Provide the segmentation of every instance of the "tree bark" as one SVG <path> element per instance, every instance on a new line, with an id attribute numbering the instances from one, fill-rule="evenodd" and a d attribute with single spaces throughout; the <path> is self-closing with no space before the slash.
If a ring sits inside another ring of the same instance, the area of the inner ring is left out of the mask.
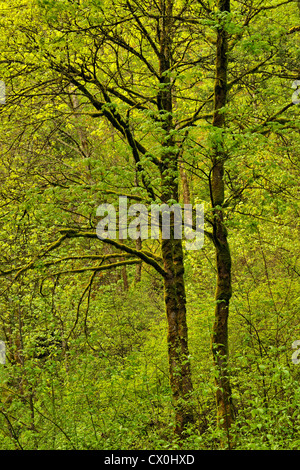
<path id="1" fill-rule="evenodd" d="M 164 267 L 167 273 L 164 281 L 166 314 L 168 323 L 168 347 L 169 367 L 170 383 L 174 402 L 175 412 L 175 433 L 181 437 L 184 437 L 184 432 L 187 425 L 193 423 L 194 419 L 191 401 L 191 394 L 193 390 L 191 375 L 188 345 L 188 332 L 186 314 L 186 300 L 184 280 L 184 271 L 182 245 L 181 240 L 170 239 L 162 241 L 162 254 L 164 261 Z"/>
<path id="2" fill-rule="evenodd" d="M 142 269 L 142 265 L 141 264 L 137 264 L 136 268 L 135 277 L 135 282 L 137 283 L 141 282 Z M 141 250 L 142 248 L 142 241 L 140 237 L 136 239 L 136 248 L 137 250 Z"/>
<path id="3" fill-rule="evenodd" d="M 223 207 L 224 201 L 224 165 L 227 158 L 223 143 L 223 138 L 218 131 L 213 150 L 211 177 L 211 200 L 213 211 L 213 240 L 216 252 L 217 284 L 215 298 L 216 302 L 214 322 L 212 336 L 212 351 L 216 372 L 215 382 L 216 386 L 216 395 L 217 417 L 218 426 L 226 432 L 228 446 L 231 447 L 229 430 L 234 418 L 231 389 L 228 368 L 228 320 L 230 299 L 232 294 L 231 271 L 231 256 L 227 236 L 227 232 L 224 222 L 224 211 Z M 220 129 L 225 128 L 225 115 L 224 110 L 220 111 L 226 104 L 227 96 L 227 74 L 228 62 L 227 58 L 228 44 L 228 36 L 224 26 L 219 26 L 217 34 L 216 76 L 214 90 L 214 110 L 213 127 Z M 230 12 L 230 0 L 219 0 L 218 7 L 220 12 Z"/>
<path id="4" fill-rule="evenodd" d="M 170 382 L 175 410 L 175 432 L 179 437 L 183 437 L 186 426 L 194 421 L 193 410 L 191 403 L 192 384 L 188 344 L 188 333 L 186 313 L 186 300 L 184 278 L 184 269 L 182 240 L 174 238 L 174 214 L 171 212 L 170 223 L 170 239 L 162 239 L 162 256 L 165 270 L 167 274 L 164 279 L 165 303 L 168 326 L 168 349 Z M 171 69 L 172 31 L 172 16 L 173 0 L 160 0 L 161 19 L 159 28 L 160 50 L 160 77 L 161 85 L 157 100 L 159 113 L 163 115 L 162 124 L 166 136 L 162 146 L 173 150 L 169 152 L 165 151 L 162 154 L 160 170 L 161 174 L 161 202 L 168 205 L 171 200 L 179 202 L 179 187 L 178 183 L 179 169 L 179 152 L 171 132 L 174 128 L 172 118 L 172 109 L 173 103 L 171 78 L 168 73 Z"/>

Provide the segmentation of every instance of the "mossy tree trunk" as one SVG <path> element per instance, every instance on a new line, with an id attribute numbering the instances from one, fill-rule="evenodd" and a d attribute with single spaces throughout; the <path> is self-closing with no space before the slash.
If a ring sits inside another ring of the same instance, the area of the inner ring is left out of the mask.
<path id="1" fill-rule="evenodd" d="M 229 430 L 234 418 L 231 390 L 228 369 L 228 326 L 229 304 L 232 293 L 231 268 L 231 256 L 227 236 L 227 232 L 224 222 L 224 167 L 227 157 L 224 148 L 222 130 L 225 126 L 225 115 L 224 108 L 227 99 L 228 37 L 225 27 L 221 25 L 217 32 L 216 76 L 214 90 L 214 115 L 213 122 L 215 139 L 213 149 L 211 177 L 211 200 L 213 211 L 213 238 L 216 254 L 217 284 L 215 297 L 216 301 L 215 314 L 212 336 L 212 350 L 214 362 L 216 369 L 216 395 L 217 417 L 218 424 L 221 429 L 225 430 L 228 438 L 228 443 L 230 447 L 230 435 Z M 219 12 L 230 12 L 230 0 L 219 0 L 218 4 Z"/>
<path id="2" fill-rule="evenodd" d="M 168 348 L 170 381 L 175 409 L 176 433 L 179 437 L 184 437 L 185 426 L 193 422 L 193 411 L 191 403 L 192 384 L 188 346 L 188 332 L 186 314 L 186 300 L 184 278 L 184 267 L 182 243 L 182 239 L 175 239 L 174 215 L 171 211 L 170 220 L 170 239 L 162 239 L 162 256 L 166 275 L 164 279 L 165 301 L 168 329 Z M 172 64 L 172 35 L 173 21 L 172 16 L 173 0 L 160 0 L 161 19 L 159 35 L 160 39 L 160 74 L 161 88 L 158 98 L 158 110 L 162 118 L 162 127 L 165 132 L 165 139 L 162 145 L 165 149 L 162 153 L 160 170 L 161 178 L 161 202 L 170 205 L 170 201 L 179 201 L 179 152 L 171 132 L 174 128 L 172 117 L 172 82 L 169 74 Z"/>
<path id="3" fill-rule="evenodd" d="M 165 301 L 168 326 L 168 347 L 169 367 L 170 381 L 175 409 L 175 414 L 176 426 L 175 431 L 180 437 L 184 437 L 184 431 L 187 425 L 193 422 L 193 408 L 191 402 L 192 385 L 188 345 L 188 334 L 186 316 L 186 305 L 184 281 L 183 257 L 181 244 L 181 240 L 171 240 L 163 240 L 162 249 L 164 263 L 164 267 L 167 272 L 164 283 L 165 291 Z"/>

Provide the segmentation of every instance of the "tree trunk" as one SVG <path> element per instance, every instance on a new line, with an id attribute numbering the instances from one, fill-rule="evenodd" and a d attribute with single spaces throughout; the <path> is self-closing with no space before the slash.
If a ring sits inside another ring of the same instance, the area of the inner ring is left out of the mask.
<path id="1" fill-rule="evenodd" d="M 176 426 L 175 431 L 180 437 L 184 437 L 184 431 L 186 426 L 194 421 L 191 400 L 192 385 L 188 345 L 188 333 L 186 315 L 186 301 L 184 281 L 184 272 L 182 246 L 181 240 L 174 240 L 163 240 L 162 247 L 162 254 L 164 261 L 164 268 L 168 274 L 164 281 L 166 314 L 168 323 L 168 347 L 169 367 L 170 383 L 174 402 Z"/>
<path id="2" fill-rule="evenodd" d="M 175 432 L 180 438 L 184 437 L 185 427 L 194 420 L 191 402 L 192 385 L 188 345 L 188 332 L 186 316 L 186 300 L 184 280 L 184 270 L 182 240 L 174 238 L 174 213 L 170 215 L 170 239 L 162 239 L 162 257 L 167 275 L 164 279 L 165 303 L 168 326 L 168 346 L 170 382 L 175 410 Z M 159 115 L 162 116 L 162 127 L 165 132 L 166 136 L 162 146 L 173 150 L 170 152 L 166 151 L 162 152 L 160 171 L 161 175 L 161 202 L 168 205 L 170 200 L 179 202 L 179 187 L 178 183 L 179 169 L 179 152 L 171 132 L 174 128 L 172 117 L 173 100 L 171 79 L 168 73 L 171 69 L 172 31 L 173 26 L 172 12 L 173 0 L 160 0 L 161 20 L 159 26 L 160 54 L 160 78 L 161 86 L 157 98 Z"/>
<path id="3" fill-rule="evenodd" d="M 135 277 L 135 282 L 137 283 L 141 282 L 142 266 L 142 264 L 137 264 L 136 268 Z M 141 250 L 142 248 L 142 241 L 140 237 L 136 239 L 136 248 L 137 250 Z"/>
<path id="4" fill-rule="evenodd" d="M 224 218 L 223 206 L 224 202 L 224 166 L 227 156 L 224 150 L 223 142 L 218 131 L 213 151 L 211 178 L 211 199 L 213 210 L 213 238 L 216 254 L 217 279 L 215 316 L 212 335 L 212 350 L 214 362 L 216 369 L 216 395 L 217 417 L 218 426 L 226 432 L 228 445 L 231 447 L 229 430 L 234 418 L 228 369 L 228 326 L 229 304 L 232 293 L 231 276 L 231 258 Z M 217 34 L 216 77 L 214 91 L 214 111 L 213 126 L 220 129 L 225 127 L 225 112 L 219 110 L 226 105 L 227 93 L 227 66 L 228 37 L 224 27 L 220 25 Z M 230 12 L 230 0 L 219 0 L 218 5 L 220 12 Z"/>

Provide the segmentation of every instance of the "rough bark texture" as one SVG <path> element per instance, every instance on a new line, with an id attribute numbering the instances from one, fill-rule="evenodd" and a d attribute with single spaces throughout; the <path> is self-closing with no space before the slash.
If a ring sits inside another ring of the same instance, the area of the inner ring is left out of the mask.
<path id="1" fill-rule="evenodd" d="M 211 196 L 214 216 L 213 237 L 216 255 L 217 279 L 215 317 L 212 336 L 212 349 L 213 357 L 216 368 L 216 384 L 217 388 L 216 395 L 217 415 L 218 425 L 227 432 L 228 444 L 230 447 L 230 435 L 229 430 L 234 418 L 232 403 L 230 382 L 228 372 L 228 326 L 229 304 L 232 293 L 231 276 L 231 258 L 224 218 L 223 208 L 224 200 L 224 166 L 227 156 L 223 148 L 222 139 L 218 138 L 214 146 L 211 176 Z M 216 78 L 214 92 L 214 111 L 213 126 L 222 129 L 225 125 L 225 113 L 218 111 L 226 105 L 227 93 L 227 58 L 228 42 L 226 30 L 220 25 L 217 35 Z M 220 12 L 230 12 L 230 0 L 219 0 L 218 5 Z"/>
<path id="2" fill-rule="evenodd" d="M 188 346 L 188 333 L 186 315 L 186 299 L 184 281 L 184 269 L 182 243 L 182 239 L 174 240 L 174 217 L 171 213 L 170 239 L 162 240 L 162 256 L 164 263 L 164 268 L 167 274 L 164 280 L 166 314 L 168 325 L 168 346 L 170 383 L 174 402 L 176 426 L 175 431 L 179 437 L 183 437 L 186 425 L 193 422 L 193 412 L 191 404 L 191 393 L 193 389 L 192 385 Z M 168 72 L 171 68 L 172 30 L 172 12 L 173 2 L 169 0 L 160 0 L 160 9 L 162 13 L 159 31 L 160 47 L 160 74 L 161 88 L 157 98 L 158 110 L 163 116 L 162 126 L 166 133 L 166 137 L 163 146 L 171 148 L 172 152 L 163 152 L 161 160 L 161 201 L 167 204 L 171 200 L 179 201 L 178 175 L 179 169 L 178 154 L 174 140 L 170 133 L 173 129 L 172 114 L 172 83 Z"/>
<path id="3" fill-rule="evenodd" d="M 181 240 L 174 240 L 163 240 L 162 247 L 162 251 L 164 262 L 164 267 L 168 274 L 164 282 L 165 292 L 165 301 L 168 326 L 168 344 L 169 366 L 170 381 L 175 408 L 176 432 L 180 437 L 183 437 L 185 428 L 188 424 L 193 422 L 193 412 L 191 402 L 191 393 L 193 389 L 192 385 L 188 346 L 188 334 L 186 316 L 186 299 L 185 295 L 183 259 Z"/>

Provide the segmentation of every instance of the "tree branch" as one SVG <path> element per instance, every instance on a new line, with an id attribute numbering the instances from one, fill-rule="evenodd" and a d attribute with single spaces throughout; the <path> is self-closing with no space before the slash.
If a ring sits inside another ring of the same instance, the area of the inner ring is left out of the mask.
<path id="1" fill-rule="evenodd" d="M 154 268 L 160 274 L 164 277 L 167 276 L 167 273 L 157 261 L 158 257 L 147 252 L 137 250 L 130 247 L 122 243 L 117 242 L 116 240 L 108 239 L 101 239 L 102 242 L 113 246 L 118 249 L 130 254 L 134 255 L 138 257 L 143 261 Z M 82 232 L 70 229 L 61 229 L 60 232 L 65 234 L 66 237 L 71 238 L 83 237 L 84 238 L 98 238 L 96 232 Z"/>

